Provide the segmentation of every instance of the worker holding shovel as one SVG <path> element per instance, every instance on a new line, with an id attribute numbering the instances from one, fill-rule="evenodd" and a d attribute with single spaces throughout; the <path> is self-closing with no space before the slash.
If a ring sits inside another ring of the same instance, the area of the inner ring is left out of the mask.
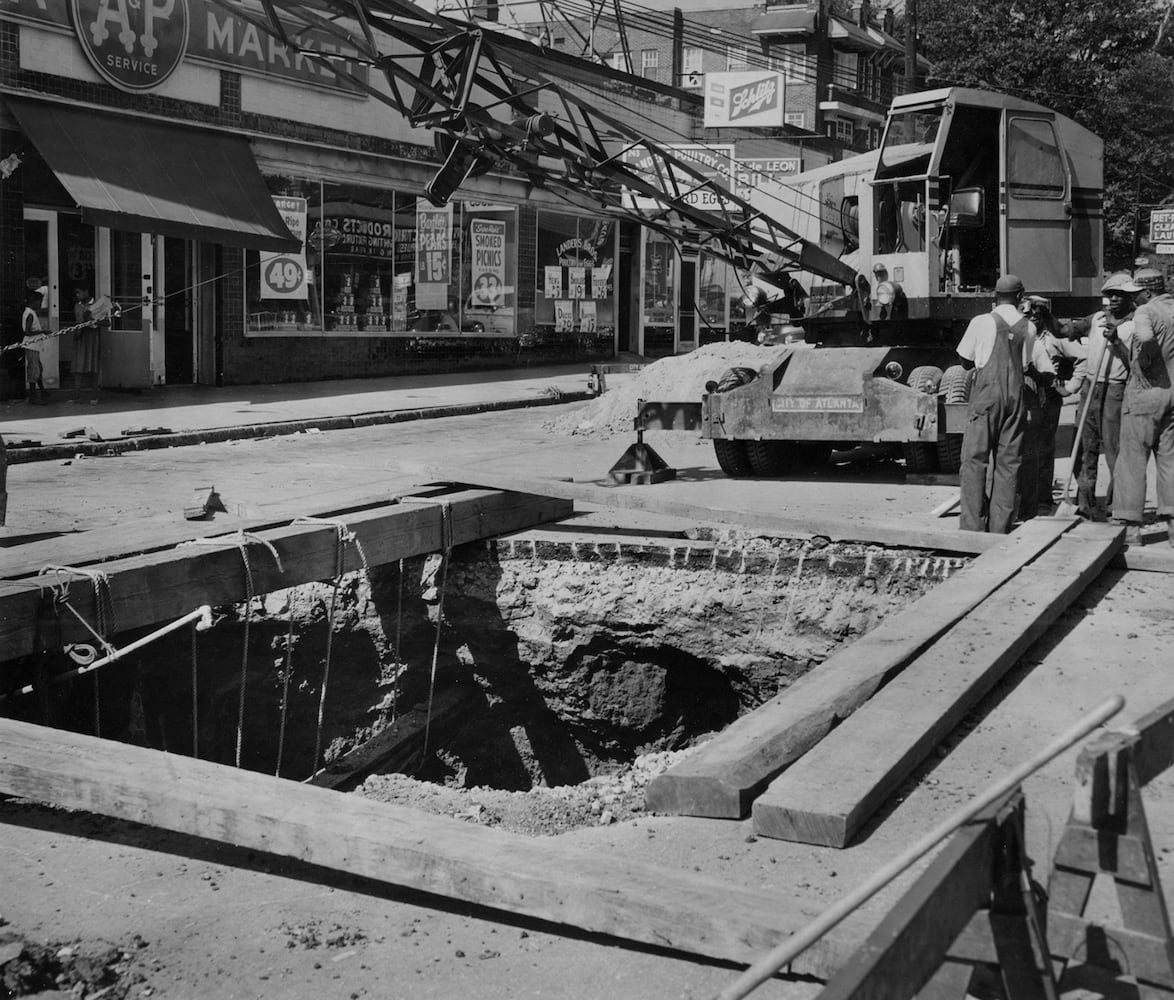
<path id="1" fill-rule="evenodd" d="M 1137 309 L 1134 319 L 1134 342 L 1130 372 L 1124 395 L 1120 451 L 1115 469 L 1116 489 L 1112 511 L 1114 520 L 1126 526 L 1126 544 L 1139 545 L 1145 505 L 1148 461 L 1152 452 L 1157 468 L 1157 515 L 1167 522 L 1170 542 L 1174 545 L 1174 381 L 1174 296 L 1163 290 Z"/>

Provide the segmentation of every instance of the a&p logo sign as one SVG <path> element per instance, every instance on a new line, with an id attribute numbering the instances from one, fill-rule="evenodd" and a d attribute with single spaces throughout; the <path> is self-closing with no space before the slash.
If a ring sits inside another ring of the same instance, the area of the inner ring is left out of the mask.
<path id="1" fill-rule="evenodd" d="M 121 90 L 139 92 L 156 88 L 173 73 L 182 61 L 187 49 L 190 27 L 190 15 L 187 0 L 71 0 L 75 32 L 88 59 L 102 77 Z"/>

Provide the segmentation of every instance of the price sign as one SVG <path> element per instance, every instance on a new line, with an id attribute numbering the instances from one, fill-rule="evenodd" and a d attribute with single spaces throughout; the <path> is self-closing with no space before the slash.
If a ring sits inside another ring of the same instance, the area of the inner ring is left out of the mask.
<path id="1" fill-rule="evenodd" d="M 306 258 L 304 251 L 296 253 L 277 253 L 262 251 L 259 255 L 260 277 L 260 295 L 261 299 L 306 300 L 308 296 L 308 288 Z M 274 196 L 274 202 L 292 235 L 304 243 L 307 229 L 307 203 L 305 198 Z"/>

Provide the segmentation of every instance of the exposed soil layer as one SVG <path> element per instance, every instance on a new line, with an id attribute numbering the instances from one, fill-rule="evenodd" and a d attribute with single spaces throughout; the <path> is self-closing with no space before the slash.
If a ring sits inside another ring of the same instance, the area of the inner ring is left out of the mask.
<path id="1" fill-rule="evenodd" d="M 194 637 L 181 631 L 94 675 L 55 689 L 56 699 L 25 698 L 17 709 L 28 719 L 49 711 L 58 725 L 217 761 L 243 766 L 300 780 L 368 738 L 408 708 L 426 703 L 435 660 L 436 686 L 460 684 L 470 693 L 465 709 L 430 733 L 431 753 L 409 770 L 417 777 L 461 787 L 490 787 L 513 791 L 572 785 L 621 770 L 640 754 L 682 750 L 768 699 L 826 658 L 839 644 L 859 636 L 931 588 L 962 561 L 880 548 L 765 538 L 735 533 L 685 538 L 544 531 L 455 550 L 446 568 L 438 555 L 348 575 L 337 584 L 317 583 L 256 598 L 250 605 L 217 609 L 215 628 Z M 437 645 L 436 619 L 443 600 L 443 625 Z M 71 664 L 47 664 L 50 675 Z"/>

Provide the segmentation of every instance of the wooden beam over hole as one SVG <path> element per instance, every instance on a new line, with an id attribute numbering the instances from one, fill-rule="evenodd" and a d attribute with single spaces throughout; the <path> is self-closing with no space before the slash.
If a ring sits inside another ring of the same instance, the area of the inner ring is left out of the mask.
<path id="1" fill-rule="evenodd" d="M 568 501 L 491 489 L 425 489 L 391 504 L 334 517 L 354 533 L 370 566 L 443 550 L 442 505 L 449 505 L 452 544 L 461 545 L 570 516 L 572 506 Z M 192 544 L 90 567 L 107 575 L 117 628 L 125 630 L 173 620 L 201 605 L 221 606 L 246 600 L 246 577 L 237 535 L 227 535 L 222 544 Z M 335 577 L 337 571 L 338 547 L 337 528 L 327 523 L 292 523 L 256 534 L 275 549 L 281 566 L 265 545 L 254 543 L 247 548 L 254 595 Z M 37 614 L 56 577 L 49 575 L 20 581 L 0 581 L 0 662 L 36 652 Z M 79 575 L 70 586 L 69 602 L 87 622 L 97 621 L 91 581 Z M 85 642 L 93 639 L 72 614 L 60 615 L 62 643 Z M 356 544 L 343 544 L 343 573 L 362 569 L 363 559 Z"/>

